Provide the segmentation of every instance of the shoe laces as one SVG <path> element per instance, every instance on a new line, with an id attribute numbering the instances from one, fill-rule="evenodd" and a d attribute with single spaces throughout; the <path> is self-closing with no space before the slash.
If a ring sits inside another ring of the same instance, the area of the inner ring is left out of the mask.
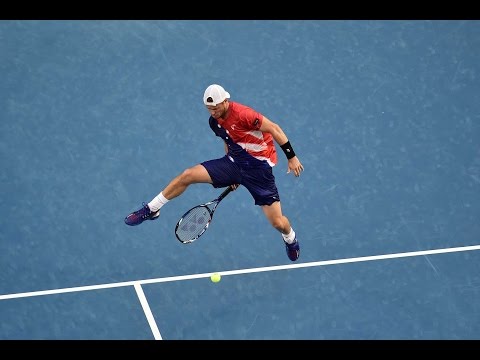
<path id="1" fill-rule="evenodd" d="M 144 220 L 149 219 L 152 213 L 150 209 L 146 203 L 144 201 L 142 204 L 142 209 L 140 210 L 142 219 Z"/>
<path id="2" fill-rule="evenodd" d="M 289 243 L 291 244 L 285 242 L 287 246 L 289 249 L 289 250 L 293 251 L 297 251 L 298 250 L 294 247 L 297 245 L 297 239 L 295 239 L 293 243 Z"/>

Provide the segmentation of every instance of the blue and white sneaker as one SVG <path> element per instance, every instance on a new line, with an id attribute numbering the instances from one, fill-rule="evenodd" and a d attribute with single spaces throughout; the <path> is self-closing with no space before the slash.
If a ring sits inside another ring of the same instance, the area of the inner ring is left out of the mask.
<path id="1" fill-rule="evenodd" d="M 152 212 L 149 207 L 147 203 L 142 203 L 142 208 L 130 214 L 125 218 L 125 222 L 127 225 L 134 226 L 141 224 L 143 221 L 148 220 L 157 220 L 160 214 L 160 210 L 156 211 L 157 212 Z"/>
<path id="2" fill-rule="evenodd" d="M 294 242 L 290 244 L 289 244 L 284 240 L 286 248 L 286 251 L 287 255 L 291 261 L 295 261 L 299 258 L 300 252 L 300 247 L 299 242 L 296 237 L 294 241 Z"/>

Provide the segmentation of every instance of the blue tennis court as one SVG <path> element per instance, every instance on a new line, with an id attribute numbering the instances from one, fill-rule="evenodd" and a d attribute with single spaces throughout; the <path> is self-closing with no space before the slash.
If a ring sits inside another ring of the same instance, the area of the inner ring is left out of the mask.
<path id="1" fill-rule="evenodd" d="M 172 20 L 1 20 L 0 25 L 0 182 L 2 197 L 0 204 L 0 340 L 389 340 L 480 340 L 480 21 L 440 21 Z M 285 215 L 289 217 L 301 243 L 301 258 L 293 264 L 287 257 L 281 236 L 271 226 L 243 187 L 223 199 L 207 232 L 197 241 L 186 246 L 175 239 L 174 228 L 179 217 L 192 206 L 214 199 L 222 191 L 206 184 L 196 184 L 162 208 L 160 218 L 135 227 L 125 226 L 124 217 L 159 193 L 183 169 L 224 154 L 223 143 L 211 131 L 202 97 L 207 85 L 219 83 L 231 94 L 231 99 L 255 108 L 283 128 L 306 169 L 299 178 L 286 174 L 287 162 L 280 149 L 275 175 Z M 213 284 L 209 278 L 214 271 L 223 274 L 221 282 Z"/>

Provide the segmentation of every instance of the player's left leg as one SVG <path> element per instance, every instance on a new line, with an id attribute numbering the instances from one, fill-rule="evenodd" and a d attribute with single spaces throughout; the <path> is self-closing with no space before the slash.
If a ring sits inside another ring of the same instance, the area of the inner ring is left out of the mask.
<path id="1" fill-rule="evenodd" d="M 299 257 L 300 253 L 300 249 L 299 242 L 293 229 L 290 224 L 289 220 L 286 216 L 282 214 L 281 204 L 280 201 L 276 201 L 269 205 L 262 205 L 261 207 L 266 217 L 272 226 L 280 232 L 281 232 L 286 248 L 287 255 L 291 261 L 296 261 Z"/>
<path id="2" fill-rule="evenodd" d="M 260 206 L 271 225 L 281 233 L 285 244 L 287 255 L 291 261 L 295 261 L 299 258 L 300 250 L 299 243 L 287 217 L 283 215 L 278 191 L 272 169 L 268 167 L 250 169 L 243 174 L 242 184 L 251 194 L 255 201 L 255 205 Z"/>

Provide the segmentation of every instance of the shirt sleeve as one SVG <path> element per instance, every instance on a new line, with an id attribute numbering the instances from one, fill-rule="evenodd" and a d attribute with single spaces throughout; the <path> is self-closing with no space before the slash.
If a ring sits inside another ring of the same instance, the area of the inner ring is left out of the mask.
<path id="1" fill-rule="evenodd" d="M 242 113 L 240 117 L 240 119 L 244 127 L 248 129 L 257 130 L 261 127 L 263 119 L 263 115 L 260 113 L 250 108 L 246 108 Z"/>

